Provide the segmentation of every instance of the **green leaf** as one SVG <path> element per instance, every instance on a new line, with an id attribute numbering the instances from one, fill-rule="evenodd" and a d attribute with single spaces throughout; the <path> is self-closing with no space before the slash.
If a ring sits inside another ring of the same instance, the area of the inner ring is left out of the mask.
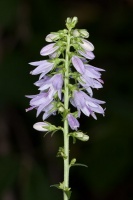
<path id="1" fill-rule="evenodd" d="M 79 163 L 76 163 L 70 166 L 77 166 L 88 167 L 87 165 Z"/>
<path id="2" fill-rule="evenodd" d="M 50 187 L 54 187 L 58 189 L 60 189 L 59 186 L 59 184 L 53 184 L 55 185 L 51 185 Z"/>

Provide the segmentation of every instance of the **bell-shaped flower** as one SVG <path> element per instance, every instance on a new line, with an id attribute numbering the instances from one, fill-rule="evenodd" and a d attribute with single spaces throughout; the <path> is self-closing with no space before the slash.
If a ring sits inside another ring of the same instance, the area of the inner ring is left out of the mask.
<path id="1" fill-rule="evenodd" d="M 50 88 L 47 92 L 43 92 L 42 94 L 42 92 L 36 95 L 28 95 L 25 97 L 31 98 L 30 103 L 31 108 L 30 106 L 30 108 L 26 109 L 26 111 L 29 111 L 35 108 L 36 110 L 37 108 L 37 117 L 45 108 L 45 107 L 49 105 L 53 100 L 53 95 L 55 94 L 53 90 Z"/>
<path id="2" fill-rule="evenodd" d="M 49 44 L 45 46 L 41 49 L 40 53 L 42 56 L 46 56 L 51 54 L 55 52 L 59 47 L 60 46 L 56 46 L 55 47 L 56 43 L 53 43 Z"/>
<path id="3" fill-rule="evenodd" d="M 76 91 L 76 89 L 73 93 L 73 96 L 72 101 L 71 101 L 74 106 L 77 107 L 77 108 L 80 114 L 80 110 L 81 111 L 87 116 L 93 115 L 91 116 L 95 119 L 97 119 L 95 114 L 96 113 L 94 112 L 99 113 L 104 115 L 104 111 L 102 107 L 98 104 L 103 104 L 106 102 L 99 100 L 98 100 L 88 96 L 87 94 L 82 91 Z"/>
<path id="4" fill-rule="evenodd" d="M 76 119 L 71 113 L 67 115 L 68 123 L 72 130 L 77 130 L 78 127 L 79 129 L 79 123 L 77 119 Z"/>
<path id="5" fill-rule="evenodd" d="M 54 63 L 46 61 L 47 60 L 42 60 L 44 61 L 38 61 L 29 63 L 29 64 L 35 66 L 39 66 L 37 67 L 33 70 L 30 72 L 33 76 L 34 75 L 43 74 L 43 76 L 52 70 L 52 69 L 54 65 Z"/>
<path id="6" fill-rule="evenodd" d="M 103 82 L 101 79 L 101 75 L 100 71 L 106 71 L 100 68 L 98 68 L 88 64 L 84 64 L 85 69 L 85 73 L 80 76 L 80 78 L 78 78 L 79 83 L 85 88 L 90 95 L 91 97 L 93 94 L 92 89 L 90 88 L 94 88 L 98 89 L 104 87 L 102 86 Z"/>
<path id="7" fill-rule="evenodd" d="M 47 88 L 51 88 L 52 91 L 53 89 L 53 96 L 57 91 L 58 93 L 59 99 L 61 99 L 61 92 L 63 84 L 63 75 L 61 74 L 57 74 L 55 75 L 51 78 L 44 82 L 44 85 L 43 83 L 39 89 L 39 90 L 43 91 L 49 89 Z"/>

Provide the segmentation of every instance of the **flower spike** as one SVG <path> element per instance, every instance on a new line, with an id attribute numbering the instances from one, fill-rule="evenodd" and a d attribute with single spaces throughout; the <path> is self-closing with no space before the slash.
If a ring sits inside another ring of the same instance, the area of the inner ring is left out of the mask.
<path id="1" fill-rule="evenodd" d="M 38 131 L 47 133 L 52 132 L 51 136 L 57 131 L 62 131 L 64 139 L 64 147 L 60 147 L 56 157 L 61 157 L 64 161 L 64 179 L 61 183 L 53 185 L 55 187 L 63 191 L 63 199 L 66 200 L 70 199 L 71 195 L 71 189 L 69 186 L 69 175 L 70 167 L 78 165 L 84 166 L 86 165 L 76 163 L 76 157 L 69 162 L 69 141 L 70 135 L 73 139 L 73 144 L 78 140 L 85 142 L 89 140 L 89 136 L 80 130 L 80 122 L 76 119 L 81 117 L 81 113 L 87 116 L 87 117 L 91 117 L 97 120 L 97 114 L 100 114 L 104 116 L 105 110 L 102 106 L 105 102 L 101 100 L 96 99 L 93 97 L 95 89 L 99 89 L 103 87 L 102 72 L 105 71 L 104 69 L 92 66 L 89 62 L 95 58 L 94 52 L 94 45 L 86 39 L 90 36 L 86 29 L 79 29 L 75 28 L 78 21 L 77 17 L 72 18 L 68 17 L 66 20 L 66 28 L 58 31 L 49 33 L 45 38 L 45 41 L 49 43 L 42 48 L 40 52 L 41 56 L 47 56 L 47 59 L 42 60 L 28 63 L 34 67 L 30 73 L 32 75 L 39 75 L 38 79 L 34 84 L 38 90 L 38 94 L 25 96 L 30 99 L 29 106 L 26 111 L 36 110 L 36 117 L 42 114 L 42 122 L 38 122 L 33 125 L 33 128 Z M 44 121 L 53 115 L 58 115 L 62 118 L 63 126 L 56 126 Z M 68 132 L 70 128 L 74 132 Z M 71 104 L 73 108 L 69 106 Z"/>

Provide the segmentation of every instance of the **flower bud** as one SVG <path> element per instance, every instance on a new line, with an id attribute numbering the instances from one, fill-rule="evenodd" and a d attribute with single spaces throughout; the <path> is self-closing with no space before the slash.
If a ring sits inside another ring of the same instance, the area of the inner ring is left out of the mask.
<path id="1" fill-rule="evenodd" d="M 79 30 L 81 37 L 88 38 L 89 37 L 89 33 L 86 31 L 88 30 L 82 29 Z"/>
<path id="2" fill-rule="evenodd" d="M 65 109 L 64 108 L 63 106 L 60 106 L 58 109 L 59 112 L 62 113 L 63 113 Z"/>
<path id="3" fill-rule="evenodd" d="M 82 132 L 75 132 L 71 134 L 70 135 L 74 137 L 75 137 L 75 138 L 80 140 L 83 141 L 88 141 L 89 140 L 89 136 L 85 134 Z"/>
<path id="4" fill-rule="evenodd" d="M 50 33 L 52 34 L 48 34 L 45 39 L 47 42 L 52 42 L 59 39 L 59 34 L 57 33 Z"/>
<path id="5" fill-rule="evenodd" d="M 34 129 L 40 131 L 44 132 L 48 131 L 48 128 L 49 124 L 45 122 L 38 122 L 34 124 L 33 127 Z"/>
<path id="6" fill-rule="evenodd" d="M 92 43 L 84 39 L 81 39 L 82 43 L 80 43 L 80 45 L 84 50 L 89 51 L 93 51 L 94 49 L 94 47 Z"/>
<path id="7" fill-rule="evenodd" d="M 82 132 L 77 132 L 76 135 L 77 139 L 81 140 L 82 141 L 88 141 L 89 140 L 89 136 L 85 134 Z"/>
<path id="8" fill-rule="evenodd" d="M 69 23 L 67 24 L 71 23 L 71 18 L 69 16 L 66 21 L 66 23 Z"/>
<path id="9" fill-rule="evenodd" d="M 38 122 L 34 124 L 33 127 L 34 129 L 40 131 L 44 132 L 48 132 L 49 130 L 49 132 L 53 131 L 58 130 L 58 127 L 55 126 L 47 122 Z"/>
<path id="10" fill-rule="evenodd" d="M 74 28 L 78 21 L 78 18 L 76 17 L 72 17 L 74 18 L 67 18 L 66 23 L 67 28 L 70 29 Z"/>
<path id="11" fill-rule="evenodd" d="M 78 19 L 77 17 L 73 17 L 72 19 L 72 23 L 73 23 L 75 27 L 76 23 L 77 25 Z"/>
<path id="12" fill-rule="evenodd" d="M 79 37 L 80 35 L 79 31 L 76 29 L 74 30 L 73 31 L 73 36 L 75 37 Z"/>

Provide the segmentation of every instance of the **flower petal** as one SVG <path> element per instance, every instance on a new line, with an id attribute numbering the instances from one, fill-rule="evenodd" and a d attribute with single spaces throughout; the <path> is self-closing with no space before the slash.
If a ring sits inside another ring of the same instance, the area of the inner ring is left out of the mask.
<path id="1" fill-rule="evenodd" d="M 55 46 L 56 43 L 50 43 L 52 44 L 47 45 L 41 49 L 40 54 L 43 56 L 49 55 L 56 51 L 59 47 L 60 46 Z"/>
<path id="2" fill-rule="evenodd" d="M 73 56 L 72 59 L 72 63 L 76 70 L 81 74 L 83 74 L 85 71 L 84 65 L 82 61 L 79 57 L 75 56 Z"/>

